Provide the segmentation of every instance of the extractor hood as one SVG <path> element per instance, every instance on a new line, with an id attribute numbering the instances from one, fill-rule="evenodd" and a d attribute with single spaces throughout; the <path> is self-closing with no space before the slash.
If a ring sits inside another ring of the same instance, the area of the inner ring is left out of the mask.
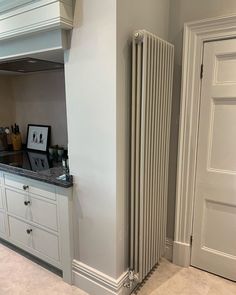
<path id="1" fill-rule="evenodd" d="M 12 1 L 6 0 L 0 0 L 0 62 L 4 61 L 1 65 L 1 70 L 13 70 L 20 73 L 21 68 L 24 72 L 44 70 L 54 67 L 62 66 L 50 63 L 50 59 L 41 57 L 41 54 L 49 53 L 64 56 L 64 50 L 69 49 L 69 38 L 68 33 L 73 27 L 73 16 L 74 0 L 16 0 Z M 30 61 L 36 55 L 39 60 L 35 63 Z"/>
<path id="2" fill-rule="evenodd" d="M 62 63 L 54 62 L 46 60 L 37 59 L 28 57 L 24 58 L 14 60 L 0 61 L 0 71 L 7 71 L 21 73 L 28 73 L 42 71 L 54 70 L 58 69 L 62 69 L 64 68 L 64 64 Z"/>

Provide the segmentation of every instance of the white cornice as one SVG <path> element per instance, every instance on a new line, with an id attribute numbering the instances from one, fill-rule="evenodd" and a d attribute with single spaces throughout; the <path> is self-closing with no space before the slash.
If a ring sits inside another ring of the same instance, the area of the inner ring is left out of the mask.
<path id="1" fill-rule="evenodd" d="M 63 18 L 57 17 L 59 18 L 52 19 L 45 21 L 40 22 L 30 25 L 19 28 L 13 29 L 0 34 L 0 40 L 9 39 L 9 35 L 10 36 L 12 37 L 10 38 L 19 37 L 26 34 L 33 33 L 37 33 L 38 31 L 55 29 L 59 28 L 66 29 L 71 28 L 72 24 L 66 20 L 61 19 Z"/>

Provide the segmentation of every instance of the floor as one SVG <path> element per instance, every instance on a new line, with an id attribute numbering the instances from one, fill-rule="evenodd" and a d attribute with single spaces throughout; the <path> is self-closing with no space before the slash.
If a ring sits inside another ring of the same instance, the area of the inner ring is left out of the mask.
<path id="1" fill-rule="evenodd" d="M 60 277 L 47 270 L 42 267 L 10 249 L 0 244 L 0 295 L 88 295 L 82 291 L 77 288 L 64 283 Z"/>
<path id="2" fill-rule="evenodd" d="M 64 283 L 60 277 L 54 274 L 10 249 L 0 244 L 0 295 L 85 295 L 89 295 L 77 288 Z M 236 284 L 205 272 L 192 268 L 187 269 L 176 266 L 165 260 L 164 259 L 158 268 L 149 278 L 137 293 L 139 295 L 224 295 L 236 295 Z"/>
<path id="3" fill-rule="evenodd" d="M 191 267 L 189 268 L 182 268 L 175 265 L 165 260 L 163 260 L 157 270 L 152 274 L 141 288 L 137 293 L 137 295 L 236 295 L 236 283 L 229 281 L 219 277 L 197 269 Z"/>

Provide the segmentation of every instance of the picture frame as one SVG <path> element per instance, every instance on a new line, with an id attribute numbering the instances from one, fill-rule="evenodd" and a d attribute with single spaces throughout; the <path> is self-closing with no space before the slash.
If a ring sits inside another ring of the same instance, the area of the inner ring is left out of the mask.
<path id="1" fill-rule="evenodd" d="M 47 125 L 42 125 L 28 124 L 27 132 L 27 136 L 26 147 L 28 150 L 32 150 L 36 151 L 47 152 L 50 142 L 51 130 L 51 126 Z"/>

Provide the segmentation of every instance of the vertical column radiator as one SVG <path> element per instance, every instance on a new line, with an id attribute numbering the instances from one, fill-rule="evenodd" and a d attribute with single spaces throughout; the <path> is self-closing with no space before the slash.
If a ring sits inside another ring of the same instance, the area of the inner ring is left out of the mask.
<path id="1" fill-rule="evenodd" d="M 172 94 L 173 72 L 174 48 L 171 44 L 145 31 L 139 31 L 134 34 L 133 40 L 132 69 L 132 104 L 131 139 L 131 199 L 130 264 L 130 268 L 137 276 L 139 283 L 143 280 L 157 263 L 159 262 L 164 253 L 165 249 L 167 214 L 168 174 L 169 156 L 170 134 Z"/>

